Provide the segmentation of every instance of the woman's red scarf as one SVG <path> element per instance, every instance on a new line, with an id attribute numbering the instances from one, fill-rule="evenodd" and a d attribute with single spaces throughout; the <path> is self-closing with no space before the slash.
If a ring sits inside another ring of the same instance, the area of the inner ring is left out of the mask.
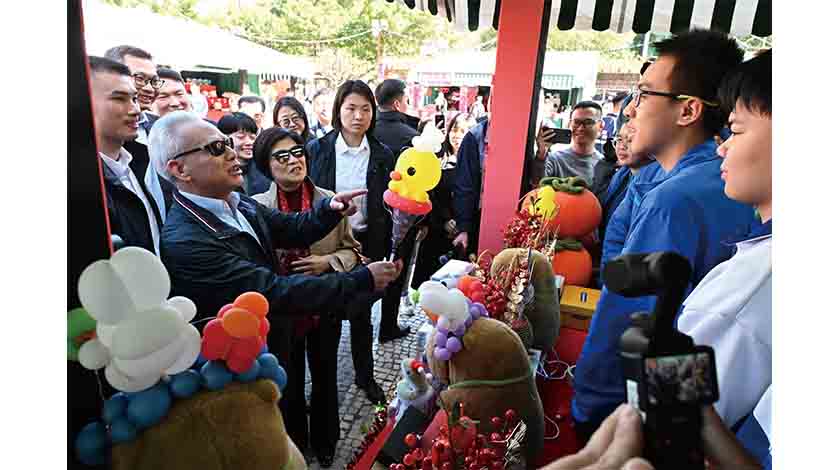
<path id="1" fill-rule="evenodd" d="M 305 181 L 296 191 L 290 192 L 285 192 L 277 185 L 277 194 L 278 210 L 285 213 L 302 212 L 311 210 L 314 193 L 314 188 Z M 291 264 L 295 261 L 310 256 L 310 250 L 307 248 L 296 248 L 292 249 L 284 249 L 279 260 L 279 275 L 293 275 Z M 319 315 L 308 315 L 295 320 L 295 336 L 303 336 L 311 329 L 317 327 L 319 320 Z"/>

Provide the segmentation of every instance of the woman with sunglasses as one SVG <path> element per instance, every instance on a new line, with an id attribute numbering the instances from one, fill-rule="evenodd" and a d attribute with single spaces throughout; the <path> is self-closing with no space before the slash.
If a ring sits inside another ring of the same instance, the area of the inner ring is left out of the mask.
<path id="1" fill-rule="evenodd" d="M 309 124 L 304 106 L 299 100 L 291 96 L 287 96 L 278 100 L 274 107 L 273 116 L 275 126 L 291 130 L 295 132 L 308 142 L 314 138 L 313 134 L 310 131 Z"/>
<path id="2" fill-rule="evenodd" d="M 322 469 L 331 466 L 339 436 L 337 373 L 337 355 L 341 329 L 340 323 L 331 312 L 316 312 L 321 315 L 299 317 L 279 325 L 272 324 L 272 334 L 277 335 L 274 329 L 283 330 L 279 338 L 289 342 L 287 368 L 288 384 L 281 403 L 288 433 L 297 446 L 306 454 L 307 447 L 311 446 Z M 254 159 L 258 170 L 272 181 L 269 191 L 253 196 L 259 203 L 284 212 L 301 212 L 309 210 L 321 200 L 333 197 L 332 192 L 315 186 L 307 176 L 307 161 L 303 138 L 294 131 L 277 127 L 262 131 L 254 145 Z M 346 216 L 327 236 L 305 249 L 277 250 L 281 275 L 302 274 L 317 276 L 327 272 L 346 272 L 352 270 L 359 262 L 358 250 L 362 247 L 352 236 L 349 222 Z M 311 416 L 311 429 L 307 424 L 305 385 L 305 370 L 307 356 L 312 377 Z"/>

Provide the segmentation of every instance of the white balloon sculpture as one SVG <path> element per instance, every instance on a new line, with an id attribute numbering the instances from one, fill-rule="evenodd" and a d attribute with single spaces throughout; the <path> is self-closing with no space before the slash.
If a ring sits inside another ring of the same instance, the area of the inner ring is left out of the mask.
<path id="1" fill-rule="evenodd" d="M 188 369 L 195 361 L 201 349 L 201 336 L 197 329 L 188 323 L 197 313 L 196 305 L 186 297 L 174 297 L 167 300 L 170 290 L 170 280 L 164 265 L 153 253 L 139 247 L 126 247 L 113 254 L 110 260 L 99 260 L 88 266 L 79 277 L 78 292 L 82 305 L 97 322 L 97 338 L 84 343 L 79 350 L 79 363 L 91 370 L 105 368 L 105 377 L 113 387 L 124 392 L 137 392 L 153 386 L 165 375 L 173 375 Z"/>

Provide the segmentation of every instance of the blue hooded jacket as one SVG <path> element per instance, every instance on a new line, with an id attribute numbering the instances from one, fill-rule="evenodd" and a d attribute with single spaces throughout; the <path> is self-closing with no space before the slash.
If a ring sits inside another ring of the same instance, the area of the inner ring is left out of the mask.
<path id="1" fill-rule="evenodd" d="M 630 185 L 624 201 L 613 216 L 610 226 L 619 231 L 626 225 L 626 237 L 623 244 L 615 233 L 605 237 L 604 260 L 626 253 L 647 253 L 661 251 L 674 251 L 689 259 L 693 270 L 691 281 L 685 295 L 714 267 L 731 256 L 731 249 L 722 242 L 749 229 L 755 219 L 753 208 L 727 198 L 723 190 L 724 183 L 720 177 L 721 160 L 716 153 L 716 143 L 711 138 L 689 150 L 669 173 L 657 165 L 646 173 L 649 179 L 639 178 Z M 597 424 L 607 417 L 625 398 L 624 381 L 618 353 L 619 339 L 629 325 L 631 313 L 653 310 L 656 297 L 625 298 L 604 287 L 576 368 L 575 389 L 572 412 L 576 421 Z"/>

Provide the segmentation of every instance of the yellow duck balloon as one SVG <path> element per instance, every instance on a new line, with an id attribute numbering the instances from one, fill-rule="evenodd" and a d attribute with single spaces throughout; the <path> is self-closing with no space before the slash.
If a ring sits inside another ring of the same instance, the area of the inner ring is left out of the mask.
<path id="1" fill-rule="evenodd" d="M 412 212 L 418 210 L 424 213 L 431 209 L 430 200 L 428 192 L 436 187 L 440 180 L 442 174 L 440 164 L 436 154 L 440 150 L 444 135 L 434 126 L 426 126 L 422 134 L 412 139 L 413 147 L 403 151 L 398 160 L 395 169 L 390 175 L 391 179 L 388 188 L 392 194 L 386 194 L 386 200 L 391 206 Z"/>

